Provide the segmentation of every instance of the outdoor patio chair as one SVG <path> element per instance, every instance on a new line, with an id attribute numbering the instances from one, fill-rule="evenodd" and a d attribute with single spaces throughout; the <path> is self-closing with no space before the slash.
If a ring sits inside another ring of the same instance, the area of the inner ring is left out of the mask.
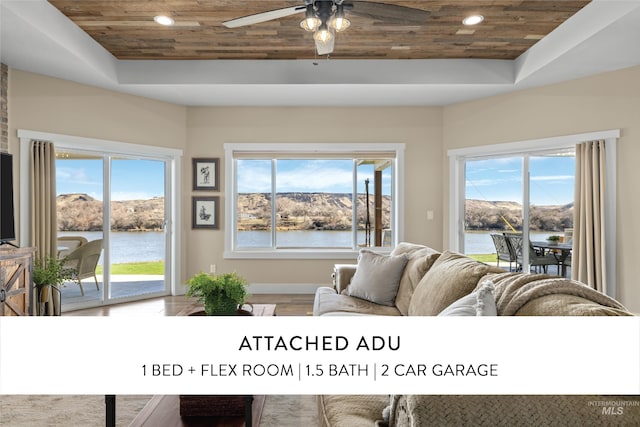
<path id="1" fill-rule="evenodd" d="M 492 239 L 496 250 L 497 260 L 497 266 L 499 267 L 500 260 L 509 262 L 509 271 L 513 270 L 512 264 L 517 261 L 515 253 L 507 237 L 503 234 L 491 234 Z"/>
<path id="2" fill-rule="evenodd" d="M 77 282 L 80 287 L 81 295 L 84 296 L 83 286 L 81 280 L 93 277 L 97 288 L 99 291 L 99 284 L 95 272 L 102 250 L 103 239 L 98 239 L 89 242 L 79 247 L 69 254 L 66 259 L 65 268 L 69 268 L 73 270 L 72 279 Z"/>
<path id="3" fill-rule="evenodd" d="M 57 245 L 58 249 L 57 253 L 58 255 L 58 259 L 62 259 L 67 256 L 76 249 L 81 246 L 87 243 L 88 241 L 85 237 L 81 236 L 62 236 L 57 238 Z"/>
<path id="4" fill-rule="evenodd" d="M 559 274 L 560 271 L 560 263 L 557 257 L 552 253 L 547 253 L 537 252 L 529 240 L 527 239 L 529 243 L 529 266 L 537 271 L 547 272 L 548 266 L 555 265 Z M 512 233 L 504 233 L 513 248 L 516 255 L 516 263 L 522 268 L 524 259 L 523 254 L 523 235 Z"/>

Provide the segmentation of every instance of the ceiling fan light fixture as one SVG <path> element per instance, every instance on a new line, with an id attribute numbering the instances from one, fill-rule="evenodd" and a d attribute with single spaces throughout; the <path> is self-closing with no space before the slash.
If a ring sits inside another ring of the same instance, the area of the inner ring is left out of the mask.
<path id="1" fill-rule="evenodd" d="M 158 23 L 158 24 L 166 26 L 170 26 L 174 24 L 175 23 L 174 19 L 168 16 L 164 15 L 158 15 L 153 17 L 154 21 L 154 22 Z"/>
<path id="2" fill-rule="evenodd" d="M 476 25 L 480 23 L 485 19 L 482 15 L 477 14 L 475 15 L 471 15 L 464 18 L 462 22 L 465 25 L 471 26 L 472 25 Z"/>
<path id="3" fill-rule="evenodd" d="M 305 31 L 312 32 L 316 31 L 321 25 L 321 20 L 317 17 L 316 17 L 313 5 L 308 5 L 305 13 L 305 17 L 300 23 L 300 25 Z"/>
<path id="4" fill-rule="evenodd" d="M 348 29 L 351 23 L 345 16 L 344 12 L 344 8 L 342 4 L 337 6 L 335 15 L 329 24 L 338 32 Z"/>
<path id="5" fill-rule="evenodd" d="M 325 23 L 323 23 L 320 27 L 314 34 L 314 40 L 319 43 L 327 43 L 331 41 L 334 37 L 332 33 L 329 29 Z"/>
<path id="6" fill-rule="evenodd" d="M 329 34 L 332 35 L 328 39 L 324 41 L 315 39 L 315 44 L 316 50 L 318 55 L 327 55 L 331 54 L 334 50 L 335 40 L 336 38 L 330 30 Z"/>

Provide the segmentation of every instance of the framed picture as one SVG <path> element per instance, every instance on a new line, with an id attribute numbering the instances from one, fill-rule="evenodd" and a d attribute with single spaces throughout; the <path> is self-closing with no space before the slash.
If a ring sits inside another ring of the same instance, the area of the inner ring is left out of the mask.
<path id="1" fill-rule="evenodd" d="M 193 158 L 193 190 L 196 191 L 200 190 L 211 191 L 219 191 L 219 158 Z"/>
<path id="2" fill-rule="evenodd" d="M 219 229 L 219 196 L 213 196 L 209 197 L 192 197 L 192 229 Z"/>

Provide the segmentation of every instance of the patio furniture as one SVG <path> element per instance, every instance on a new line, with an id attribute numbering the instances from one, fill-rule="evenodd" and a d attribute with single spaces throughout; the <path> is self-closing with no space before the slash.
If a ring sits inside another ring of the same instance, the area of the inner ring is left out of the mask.
<path id="1" fill-rule="evenodd" d="M 58 259 L 61 259 L 67 256 L 76 249 L 81 246 L 87 243 L 88 241 L 85 237 L 81 236 L 62 236 L 57 238 L 58 255 Z"/>
<path id="2" fill-rule="evenodd" d="M 99 291 L 99 286 L 97 278 L 95 274 L 95 270 L 101 255 L 102 249 L 103 239 L 98 239 L 89 242 L 79 247 L 68 255 L 65 267 L 73 269 L 73 279 L 80 285 L 81 295 L 84 296 L 84 292 L 81 280 L 84 279 L 93 277 L 97 288 Z"/>
<path id="3" fill-rule="evenodd" d="M 573 246 L 572 243 L 552 243 L 541 241 L 535 241 L 531 243 L 537 250 L 548 253 L 546 254 L 552 253 L 556 258 L 560 264 L 561 268 L 561 271 L 559 271 L 559 275 L 566 276 L 567 270 L 566 266 L 571 266 L 571 255 Z"/>
<path id="4" fill-rule="evenodd" d="M 496 250 L 497 262 L 498 268 L 500 260 L 509 262 L 509 271 L 512 271 L 512 264 L 517 261 L 516 255 L 509 241 L 504 234 L 495 234 L 490 234 Z"/>
<path id="5" fill-rule="evenodd" d="M 558 270 L 558 274 L 560 272 L 561 262 L 553 253 L 541 251 L 537 251 L 530 241 L 527 239 L 529 246 L 529 266 L 539 272 L 540 268 L 546 274 L 548 266 L 553 265 L 557 266 Z M 516 255 L 516 261 L 521 269 L 524 262 L 523 251 L 523 237 L 521 234 L 509 233 L 504 233 L 513 248 Z"/>

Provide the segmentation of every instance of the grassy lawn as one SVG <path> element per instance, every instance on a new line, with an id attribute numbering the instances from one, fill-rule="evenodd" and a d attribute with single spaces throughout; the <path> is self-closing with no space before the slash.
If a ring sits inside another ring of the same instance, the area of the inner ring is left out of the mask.
<path id="1" fill-rule="evenodd" d="M 155 262 L 143 262 L 131 263 L 113 264 L 111 267 L 111 275 L 160 275 L 164 274 L 164 262 L 157 261 Z M 102 274 L 103 270 L 103 266 L 98 265 L 96 269 L 96 274 Z"/>
<path id="2" fill-rule="evenodd" d="M 490 254 L 471 254 L 467 255 L 468 257 L 481 262 L 496 262 L 496 256 L 495 252 Z"/>

